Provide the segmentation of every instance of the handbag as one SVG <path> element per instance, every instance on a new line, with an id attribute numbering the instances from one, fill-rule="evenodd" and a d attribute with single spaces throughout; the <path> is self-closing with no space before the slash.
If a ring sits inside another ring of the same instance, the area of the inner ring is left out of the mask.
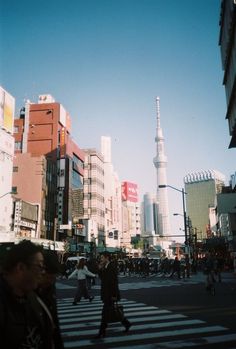
<path id="1" fill-rule="evenodd" d="M 107 322 L 111 323 L 115 322 L 119 322 L 123 320 L 124 318 L 124 312 L 123 305 L 121 305 L 116 302 L 114 302 L 107 310 L 106 318 Z"/>

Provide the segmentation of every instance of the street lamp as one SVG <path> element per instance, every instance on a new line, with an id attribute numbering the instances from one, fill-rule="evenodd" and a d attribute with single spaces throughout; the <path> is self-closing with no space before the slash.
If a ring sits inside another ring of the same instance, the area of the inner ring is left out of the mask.
<path id="1" fill-rule="evenodd" d="M 17 194 L 17 192 L 13 192 L 12 191 L 8 192 L 0 196 L 0 199 L 9 194 Z"/>
<path id="2" fill-rule="evenodd" d="M 187 238 L 187 225 L 186 214 L 185 199 L 185 195 L 188 194 L 184 191 L 183 187 L 181 190 L 177 188 L 170 185 L 160 185 L 157 187 L 161 188 L 165 188 L 170 187 L 170 188 L 179 192 L 182 193 L 183 212 L 184 224 L 185 241 L 185 245 L 188 245 Z"/>

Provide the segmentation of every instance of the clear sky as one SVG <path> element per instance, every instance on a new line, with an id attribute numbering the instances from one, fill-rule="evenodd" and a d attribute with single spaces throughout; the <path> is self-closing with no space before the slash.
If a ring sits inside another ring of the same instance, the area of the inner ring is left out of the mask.
<path id="1" fill-rule="evenodd" d="M 227 149 L 230 141 L 226 116 L 225 90 L 222 84 L 223 76 L 218 43 L 219 29 L 220 0 L 64 0 L 46 1 L 20 0 L 5 1 L 1 0 L 0 17 L 0 84 L 16 98 L 16 115 L 26 99 L 36 102 L 39 94 L 49 93 L 68 110 L 72 119 L 72 135 L 81 148 L 95 147 L 100 150 L 100 137 L 103 135 L 112 137 L 112 161 L 120 179 L 136 182 L 139 186 L 141 199 L 144 192 L 156 192 L 156 172 L 152 161 L 156 151 L 155 137 L 156 127 L 156 96 L 160 96 L 161 124 L 165 139 L 165 151 L 168 158 L 167 178 L 169 184 L 181 189 L 183 185 L 183 178 L 187 173 L 204 169 L 215 169 L 225 174 L 228 183 L 231 174 L 235 172 L 235 149 Z M 172 230 L 174 234 L 179 234 L 179 228 L 184 226 L 181 217 L 172 217 L 174 212 L 182 213 L 182 194 L 168 188 Z"/>

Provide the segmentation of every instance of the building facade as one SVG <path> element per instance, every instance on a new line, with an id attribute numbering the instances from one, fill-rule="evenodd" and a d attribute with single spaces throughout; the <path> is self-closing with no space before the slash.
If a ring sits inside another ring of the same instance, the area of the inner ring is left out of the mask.
<path id="1" fill-rule="evenodd" d="M 68 236 L 72 237 L 73 229 L 72 223 L 78 218 L 78 209 L 72 205 L 82 205 L 82 185 L 84 156 L 82 152 L 73 140 L 70 133 L 71 129 L 71 123 L 69 114 L 60 103 L 56 102 L 51 95 L 40 95 L 37 103 L 26 102 L 25 106 L 21 109 L 19 117 L 14 120 L 15 153 L 17 158 L 18 154 L 24 154 L 28 153 L 32 157 L 36 157 L 44 156 L 46 160 L 46 183 L 45 206 L 41 205 L 41 201 L 32 189 L 32 194 L 31 203 L 39 203 L 42 210 L 41 215 L 46 233 L 43 237 L 44 227 L 40 228 L 42 238 L 61 240 Z M 33 180 L 34 172 L 28 167 L 27 177 L 29 183 Z M 24 196 L 24 188 L 22 188 L 22 194 L 21 199 L 27 201 Z M 14 173 L 15 180 L 17 181 L 17 173 Z M 80 190 L 80 196 L 78 193 L 78 187 Z"/>
<path id="2" fill-rule="evenodd" d="M 231 139 L 229 146 L 229 148 L 236 147 L 236 57 L 236 4 L 235 0 L 222 0 L 221 4 L 220 23 L 219 21 L 220 29 L 219 42 L 221 54 L 222 66 L 224 72 L 223 83 L 225 87 L 227 107 L 226 115 L 227 121 L 228 119 L 229 132 Z"/>
<path id="3" fill-rule="evenodd" d="M 32 231 L 33 233 L 32 237 L 37 238 L 45 238 L 47 234 L 46 227 L 44 223 L 46 215 L 46 198 L 48 190 L 46 178 L 47 174 L 47 163 L 46 159 L 44 155 L 38 156 L 33 157 L 30 153 L 19 153 L 14 157 L 13 176 L 12 185 L 17 193 L 17 198 L 24 198 L 24 202 L 27 202 L 38 207 L 38 215 L 36 227 L 36 231 Z M 21 237 L 21 230 L 18 223 L 19 223 L 18 217 L 15 214 L 14 219 L 14 229 L 18 237 Z M 29 233 L 27 237 L 31 237 Z M 23 237 L 25 236 L 23 230 Z M 16 213 L 16 210 L 13 211 Z M 13 206 L 16 207 L 17 205 Z"/>
<path id="4" fill-rule="evenodd" d="M 236 192 L 234 191 L 227 192 L 227 190 L 223 190 L 223 192 L 217 195 L 217 207 L 216 205 L 217 211 L 217 230 L 218 236 L 224 237 L 228 244 L 229 251 L 236 251 L 236 204 L 235 206 L 236 200 Z"/>
<path id="5" fill-rule="evenodd" d="M 86 234 L 86 240 L 89 242 L 94 241 L 95 244 L 99 246 L 106 246 L 105 225 L 105 210 L 104 187 L 104 162 L 102 154 L 95 149 L 83 149 L 85 155 L 84 166 L 84 201 L 83 199 L 84 214 L 83 215 L 84 221 L 87 221 L 86 225 L 87 229 Z"/>
<path id="6" fill-rule="evenodd" d="M 155 215 L 156 211 L 155 209 L 156 201 L 150 193 L 145 193 L 143 197 L 143 203 L 142 208 L 143 206 L 142 212 L 143 222 L 142 235 L 150 235 L 152 236 L 156 234 L 155 219 Z"/>
<path id="7" fill-rule="evenodd" d="M 107 136 L 101 136 L 101 152 L 103 156 L 104 162 L 104 186 L 105 208 L 105 226 L 106 242 L 106 246 L 113 249 L 115 252 L 115 249 L 120 248 L 122 236 L 122 215 L 121 192 L 121 184 L 118 175 L 114 170 L 111 158 L 111 138 Z"/>
<path id="8" fill-rule="evenodd" d="M 19 199 L 14 200 L 14 227 L 15 237 L 18 238 L 39 238 L 38 234 L 38 230 L 37 228 L 38 226 L 40 210 L 38 205 L 34 205 Z"/>
<path id="9" fill-rule="evenodd" d="M 12 203 L 12 180 L 13 166 L 14 148 L 13 125 L 15 104 L 15 100 L 7 91 L 0 87 L 0 241 L 4 241 L 8 237 L 6 236 L 12 229 L 12 212 L 13 208 Z"/>
<path id="10" fill-rule="evenodd" d="M 124 181 L 122 184 L 122 228 L 121 247 L 126 248 L 129 250 L 132 246 L 131 241 L 132 243 L 132 238 L 140 237 L 141 233 L 140 207 L 138 197 L 138 187 L 136 183 Z"/>
<path id="11" fill-rule="evenodd" d="M 221 173 L 215 170 L 207 170 L 187 174 L 184 178 L 185 189 L 186 195 L 186 207 L 187 215 L 191 223 L 192 228 L 196 231 L 198 239 L 201 240 L 206 238 L 208 233 L 209 227 L 209 209 L 215 206 L 216 198 L 217 194 L 221 193 L 225 178 Z"/>

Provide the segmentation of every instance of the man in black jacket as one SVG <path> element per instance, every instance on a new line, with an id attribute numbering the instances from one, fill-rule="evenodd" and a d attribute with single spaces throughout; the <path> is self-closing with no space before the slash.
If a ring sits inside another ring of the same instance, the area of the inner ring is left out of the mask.
<path id="1" fill-rule="evenodd" d="M 99 271 L 98 273 L 101 280 L 101 299 L 103 302 L 103 306 L 101 323 L 99 332 L 97 338 L 105 337 L 106 333 L 106 329 L 108 324 L 109 318 L 109 313 L 114 303 L 120 300 L 120 295 L 118 283 L 117 267 L 114 263 L 110 261 L 110 254 L 106 251 L 101 254 L 101 261 L 99 267 Z M 131 324 L 124 316 L 121 320 L 121 322 L 125 328 L 125 332 L 128 332 Z"/>
<path id="2" fill-rule="evenodd" d="M 38 297 L 34 291 L 38 286 L 45 269 L 43 255 L 41 247 L 32 243 L 28 240 L 24 240 L 18 244 L 13 246 L 7 254 L 2 266 L 2 270 L 0 278 L 0 348 L 23 349 L 29 348 L 36 349 L 51 349 L 55 348 L 53 335 L 54 333 L 54 323 L 53 318 L 49 310 L 43 301 Z"/>

